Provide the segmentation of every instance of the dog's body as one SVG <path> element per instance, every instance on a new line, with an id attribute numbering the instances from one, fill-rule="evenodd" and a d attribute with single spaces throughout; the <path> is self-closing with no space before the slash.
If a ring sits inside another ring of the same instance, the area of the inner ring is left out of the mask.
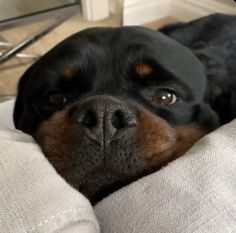
<path id="1" fill-rule="evenodd" d="M 219 126 L 218 114 L 214 108 L 214 85 L 206 77 L 203 65 L 189 50 L 158 32 L 139 27 L 125 27 L 121 28 L 104 28 L 90 29 L 80 32 L 65 40 L 46 54 L 25 73 L 19 84 L 19 92 L 15 107 L 14 118 L 16 127 L 33 136 L 49 160 L 60 174 L 71 184 L 82 192 L 94 203 L 118 188 L 158 169 L 172 160 L 184 154 L 198 139 Z"/>

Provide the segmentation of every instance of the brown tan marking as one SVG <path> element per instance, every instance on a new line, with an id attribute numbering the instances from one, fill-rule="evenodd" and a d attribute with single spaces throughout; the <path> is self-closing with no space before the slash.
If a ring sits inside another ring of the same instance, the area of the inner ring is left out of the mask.
<path id="1" fill-rule="evenodd" d="M 143 63 L 141 63 L 136 66 L 136 71 L 138 75 L 142 78 L 145 78 L 149 76 L 152 72 L 153 71 L 150 65 Z"/>
<path id="2" fill-rule="evenodd" d="M 41 124 L 35 136 L 36 140 L 41 146 L 46 155 L 49 160 L 55 167 L 57 171 L 62 172 L 65 168 L 69 166 L 70 162 L 69 163 L 70 158 L 67 156 L 70 151 L 72 152 L 76 145 L 77 141 L 75 141 L 75 133 L 78 134 L 75 130 L 74 124 L 68 116 L 67 111 L 62 111 L 54 114 L 53 117 L 46 121 Z"/>
<path id="3" fill-rule="evenodd" d="M 173 153 L 175 159 L 181 156 L 191 148 L 197 141 L 208 133 L 209 132 L 206 132 L 196 125 L 188 125 L 186 126 L 178 127 L 175 129 L 176 131 L 177 138 L 176 147 Z"/>
<path id="4" fill-rule="evenodd" d="M 75 74 L 75 72 L 73 68 L 67 67 L 65 69 L 64 67 L 62 74 L 64 75 L 62 76 L 68 79 L 73 79 Z"/>
<path id="5" fill-rule="evenodd" d="M 147 111 L 142 110 L 139 117 L 140 123 L 137 129 L 135 136 L 135 144 L 140 145 L 140 150 L 142 150 L 143 158 L 146 164 L 147 169 L 151 168 L 159 169 L 168 159 L 175 146 L 176 140 L 176 134 L 173 128 L 163 119 Z"/>
<path id="6" fill-rule="evenodd" d="M 165 120 L 149 112 L 142 111 L 140 118 L 140 124 L 136 132 L 136 141 L 133 143 L 137 143 L 137 145 L 142 145 L 142 149 L 147 169 L 153 169 L 157 170 L 168 163 L 181 156 L 186 152 L 202 137 L 208 133 L 204 131 L 198 126 L 193 124 L 181 127 L 172 128 Z"/>

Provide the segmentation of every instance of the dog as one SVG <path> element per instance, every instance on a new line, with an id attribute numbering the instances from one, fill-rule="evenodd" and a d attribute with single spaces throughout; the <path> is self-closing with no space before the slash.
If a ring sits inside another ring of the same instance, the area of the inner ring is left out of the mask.
<path id="1" fill-rule="evenodd" d="M 49 161 L 66 181 L 85 195 L 94 204 L 116 190 L 138 179 L 159 169 L 185 153 L 199 139 L 221 125 L 220 113 L 214 107 L 216 95 L 214 81 L 207 78 L 204 66 L 194 54 L 184 46 L 159 32 L 142 27 L 132 26 L 113 28 L 90 28 L 77 33 L 58 44 L 31 66 L 20 79 L 14 113 L 14 121 L 16 128 L 32 135 Z"/>

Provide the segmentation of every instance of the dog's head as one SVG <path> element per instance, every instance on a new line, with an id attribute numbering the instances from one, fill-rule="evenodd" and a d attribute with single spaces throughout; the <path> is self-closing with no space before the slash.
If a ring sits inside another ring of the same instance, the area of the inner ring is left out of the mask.
<path id="1" fill-rule="evenodd" d="M 196 57 L 186 48 L 157 32 L 140 27 L 125 27 L 121 28 L 99 28 L 89 29 L 78 33 L 65 40 L 50 51 L 26 71 L 19 83 L 19 91 L 15 106 L 14 119 L 16 127 L 33 136 L 49 160 L 60 174 L 71 184 L 82 192 L 94 203 L 113 191 L 130 182 L 157 169 L 183 154 L 201 137 L 217 126 L 217 117 L 207 103 L 207 82 L 203 67 Z"/>

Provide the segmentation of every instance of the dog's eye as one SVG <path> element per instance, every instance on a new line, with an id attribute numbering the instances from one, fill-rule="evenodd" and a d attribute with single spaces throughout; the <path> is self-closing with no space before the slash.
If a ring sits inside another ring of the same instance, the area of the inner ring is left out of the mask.
<path id="1" fill-rule="evenodd" d="M 66 97 L 62 96 L 64 95 L 58 92 L 54 91 L 49 93 L 48 94 L 48 99 L 50 103 L 51 104 L 55 106 L 59 106 L 64 105 L 67 101 Z"/>
<path id="2" fill-rule="evenodd" d="M 175 104 L 178 100 L 178 98 L 174 92 L 169 90 L 159 90 L 155 95 L 150 97 L 150 101 L 155 105 L 171 105 Z"/>

